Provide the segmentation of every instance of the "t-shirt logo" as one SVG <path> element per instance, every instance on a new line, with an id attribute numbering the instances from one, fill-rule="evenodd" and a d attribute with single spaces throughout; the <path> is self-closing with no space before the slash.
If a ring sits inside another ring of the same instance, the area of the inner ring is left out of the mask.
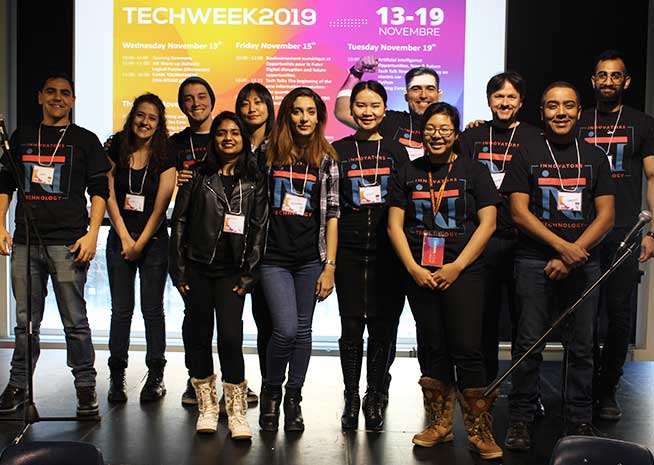
<path id="1" fill-rule="evenodd" d="M 464 224 L 466 220 L 464 198 L 461 194 L 465 191 L 465 180 L 448 180 L 445 190 L 443 191 L 441 205 L 432 224 L 433 212 L 428 180 L 419 180 L 412 188 L 411 197 L 416 213 L 416 219 L 425 225 L 431 230 L 434 224 L 438 230 L 443 230 L 454 231 L 460 233 L 464 232 Z M 437 197 L 440 183 L 436 183 L 434 187 L 435 191 L 435 197 Z M 457 207 L 460 207 L 459 220 L 457 223 Z"/>
<path id="2" fill-rule="evenodd" d="M 350 182 L 352 194 L 352 202 L 355 207 L 360 207 L 360 189 L 361 187 L 373 185 L 375 177 L 375 171 L 377 174 L 377 183 L 381 188 L 382 203 L 384 203 L 388 192 L 388 183 L 390 176 L 392 170 L 388 167 L 380 167 L 376 170 L 373 168 L 366 168 L 360 169 L 358 163 L 351 163 L 346 172 L 346 176 Z"/>
<path id="3" fill-rule="evenodd" d="M 26 194 L 28 194 L 28 200 L 32 199 L 37 200 L 63 200 L 68 198 L 70 185 L 70 175 L 72 168 L 72 162 L 68 164 L 68 160 L 72 160 L 72 155 L 73 147 L 69 145 L 60 145 L 55 156 L 51 155 L 57 144 L 41 144 L 41 156 L 38 155 L 38 149 L 36 144 L 25 144 L 21 147 L 22 151 L 21 160 L 23 164 L 25 173 L 24 184 Z M 45 165 L 49 166 L 54 169 L 52 184 L 32 183 L 33 175 L 35 167 Z"/>
<path id="4" fill-rule="evenodd" d="M 290 173 L 287 167 L 272 170 L 273 184 L 272 207 L 275 213 L 279 214 L 281 212 L 283 200 L 286 193 L 300 196 L 303 195 L 307 201 L 304 216 L 311 216 L 313 211 L 311 200 L 313 189 L 317 181 L 317 177 L 310 172 L 306 174 L 306 184 L 303 192 L 302 187 L 304 183 L 306 166 L 298 167 L 299 172 L 293 171 L 292 176 L 295 183 L 291 184 Z"/>
<path id="5" fill-rule="evenodd" d="M 492 172 L 498 172 L 507 169 L 512 159 L 511 149 L 519 145 L 512 143 L 508 152 L 507 153 L 507 142 L 493 142 L 494 149 L 491 153 L 488 140 L 482 142 L 475 142 L 474 153 L 478 161 L 484 165 Z"/>
<path id="6" fill-rule="evenodd" d="M 627 146 L 634 140 L 634 128 L 630 126 L 619 125 L 614 131 L 613 125 L 598 125 L 596 129 L 593 126 L 580 128 L 580 135 L 587 144 L 595 145 L 605 153 L 608 151 L 607 155 L 611 166 L 611 170 L 614 178 L 627 177 L 631 175 L 630 171 L 627 166 L 626 153 Z"/>
<path id="7" fill-rule="evenodd" d="M 591 171 L 592 166 L 586 165 L 581 171 L 582 175 L 578 178 L 576 177 L 577 169 L 568 169 L 565 171 L 574 171 L 575 177 L 567 177 L 564 175 L 560 180 L 556 167 L 546 167 L 532 166 L 532 173 L 534 173 L 541 193 L 542 207 L 542 215 L 540 219 L 546 221 L 552 220 L 558 215 L 562 215 L 566 218 L 576 222 L 584 220 L 583 211 L 562 210 L 558 210 L 559 192 L 569 192 L 582 193 L 588 184 L 587 177 L 584 176 L 584 171 Z"/>

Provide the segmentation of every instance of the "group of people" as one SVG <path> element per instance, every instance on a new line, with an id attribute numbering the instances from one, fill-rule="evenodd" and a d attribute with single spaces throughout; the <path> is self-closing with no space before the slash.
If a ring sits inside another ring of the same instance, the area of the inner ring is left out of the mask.
<path id="1" fill-rule="evenodd" d="M 144 402 L 164 396 L 165 332 L 163 293 L 168 274 L 184 300 L 183 340 L 189 379 L 181 402 L 198 406 L 197 432 L 215 432 L 219 415 L 226 414 L 233 439 L 251 439 L 252 432 L 245 416 L 249 404 L 259 402 L 259 425 L 263 431 L 277 431 L 283 408 L 285 431 L 303 431 L 302 390 L 310 359 L 313 312 L 317 302 L 328 297 L 336 287 L 342 330 L 339 345 L 344 385 L 343 430 L 356 430 L 362 409 L 367 430 L 382 431 L 399 320 L 407 297 L 414 317 L 427 428 L 412 438 L 415 445 L 426 447 L 453 440 L 452 425 L 456 401 L 460 402 L 471 449 L 487 460 L 504 454 L 494 439 L 490 411 L 497 394 L 483 395 L 498 371 L 498 324 L 501 308 L 508 306 L 512 323 L 512 357 L 517 361 L 548 327 L 550 322 L 605 270 L 641 208 L 643 172 L 647 180 L 647 205 L 654 211 L 654 119 L 621 103 L 631 78 L 621 53 L 609 50 L 599 57 L 591 77 L 597 104 L 582 114 L 579 95 L 572 83 L 554 82 L 541 93 L 541 129 L 517 119 L 526 92 L 524 79 L 512 70 L 492 76 L 486 90 L 492 120 L 472 122 L 463 133 L 457 108 L 440 100 L 439 74 L 429 68 L 417 67 L 405 74 L 408 111 L 387 110 L 387 92 L 379 82 L 362 80 L 364 73 L 376 71 L 377 58 L 361 57 L 350 70 L 335 102 L 335 117 L 356 132 L 330 145 L 325 137 L 327 107 L 317 92 L 302 86 L 285 95 L 275 116 L 273 98 L 263 84 L 249 83 L 239 91 L 233 110 L 212 115 L 217 100 L 208 81 L 194 75 L 179 86 L 178 102 L 190 126 L 169 138 L 162 99 L 150 92 L 136 98 L 122 128 L 103 148 L 95 135 L 69 121 L 75 98 L 73 83 L 66 75 L 49 75 L 38 94 L 44 118 L 37 128 L 18 128 L 10 143 L 26 196 L 18 199 L 13 243 L 4 221 L 16 182 L 6 165 L 0 173 L 0 254 L 12 254 L 12 285 L 16 301 L 16 341 L 9 383 L 0 397 L 0 414 L 14 411 L 24 402 L 26 379 L 26 254 L 28 227 L 40 235 L 31 239 L 32 305 L 35 364 L 38 357 L 38 340 L 48 277 L 52 280 L 66 336 L 69 364 L 75 378 L 79 415 L 98 414 L 93 350 L 83 294 L 88 264 L 94 257 L 98 233 L 106 207 L 111 224 L 106 251 L 112 310 L 109 346 L 110 402 L 126 402 L 125 380 L 137 270 L 146 335 L 148 376 L 139 396 Z M 622 265 L 601 291 L 611 324 L 602 349 L 594 338 L 599 297 L 595 292 L 566 324 L 563 341 L 568 353 L 565 398 L 566 431 L 592 435 L 593 408 L 601 418 L 618 420 L 622 413 L 614 398 L 631 336 L 631 295 L 638 280 L 638 264 L 654 256 L 654 224 L 640 242 L 640 252 Z M 543 410 L 538 386 L 542 346 L 515 370 L 509 399 L 510 421 L 504 446 L 512 451 L 530 449 L 530 425 Z M 259 399 L 247 386 L 242 350 L 244 298 L 251 292 L 262 383 Z M 212 354 L 215 321 L 223 396 L 218 400 Z M 359 389 L 366 327 L 366 391 L 362 402 Z M 169 233 L 165 214 L 177 183 L 178 188 Z M 88 215 L 86 192 L 92 200 Z"/>

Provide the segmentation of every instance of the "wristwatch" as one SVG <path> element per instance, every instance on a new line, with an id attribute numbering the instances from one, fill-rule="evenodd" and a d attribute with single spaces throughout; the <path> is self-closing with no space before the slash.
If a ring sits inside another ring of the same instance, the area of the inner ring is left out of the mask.
<path id="1" fill-rule="evenodd" d="M 646 236 L 648 236 L 654 238 L 654 231 L 648 231 L 646 234 Z"/>
<path id="2" fill-rule="evenodd" d="M 325 261 L 325 265 L 330 265 L 334 267 L 334 268 L 336 267 L 336 263 L 335 260 L 327 259 Z"/>

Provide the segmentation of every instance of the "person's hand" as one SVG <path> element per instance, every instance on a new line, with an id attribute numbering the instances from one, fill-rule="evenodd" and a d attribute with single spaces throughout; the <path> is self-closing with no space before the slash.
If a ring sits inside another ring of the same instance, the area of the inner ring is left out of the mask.
<path id="1" fill-rule="evenodd" d="M 97 241 L 97 236 L 89 232 L 80 238 L 70 247 L 69 252 L 75 256 L 74 261 L 78 263 L 89 262 L 95 257 Z"/>
<path id="2" fill-rule="evenodd" d="M 123 248 L 121 254 L 124 259 L 130 261 L 137 261 L 141 256 L 143 251 L 143 247 L 137 242 L 133 242 L 133 244 L 127 248 Z"/>
<path id="3" fill-rule="evenodd" d="M 555 246 L 555 250 L 559 253 L 561 258 L 566 265 L 573 267 L 580 265 L 586 262 L 590 254 L 582 247 L 575 243 L 571 243 L 563 240 Z"/>
<path id="4" fill-rule="evenodd" d="M 0 255 L 8 256 L 11 252 L 12 244 L 11 236 L 8 231 L 5 227 L 0 227 Z"/>
<path id="5" fill-rule="evenodd" d="M 189 181 L 193 178 L 193 170 L 183 169 L 177 172 L 177 186 L 179 187 L 183 185 Z"/>
<path id="6" fill-rule="evenodd" d="M 562 259 L 558 258 L 552 258 L 546 265 L 544 271 L 547 277 L 552 280 L 560 280 L 564 279 L 568 276 L 570 272 L 570 268 Z"/>
<path id="7" fill-rule="evenodd" d="M 437 288 L 437 284 L 432 272 L 425 268 L 417 265 L 409 271 L 409 273 L 415 282 L 421 287 L 425 287 L 433 290 Z"/>
<path id="8" fill-rule="evenodd" d="M 641 249 L 640 253 L 639 260 L 642 263 L 654 257 L 654 239 L 650 236 L 645 235 L 641 243 Z"/>
<path id="9" fill-rule="evenodd" d="M 190 290 L 190 286 L 187 284 L 181 284 L 177 286 L 176 286 L 178 290 L 182 297 L 186 297 L 189 290 Z"/>
<path id="10" fill-rule="evenodd" d="M 109 136 L 107 140 L 104 142 L 103 147 L 106 152 L 108 152 L 112 145 L 113 141 L 113 136 Z"/>
<path id="11" fill-rule="evenodd" d="M 478 119 L 468 123 L 465 128 L 466 129 L 470 129 L 475 128 L 484 124 L 486 120 Z"/>
<path id="12" fill-rule="evenodd" d="M 231 290 L 234 292 L 238 295 L 240 296 L 244 296 L 247 292 L 247 289 L 239 286 L 237 285 Z"/>
<path id="13" fill-rule="evenodd" d="M 316 285 L 315 294 L 318 298 L 318 301 L 322 301 L 326 299 L 332 292 L 334 287 L 334 267 L 330 265 L 325 265 L 325 266 L 317 281 Z"/>
<path id="14" fill-rule="evenodd" d="M 454 263 L 449 263 L 444 265 L 439 269 L 431 274 L 436 282 L 436 288 L 439 290 L 444 290 L 448 289 L 451 285 L 459 276 L 462 270 L 459 266 Z"/>
<path id="15" fill-rule="evenodd" d="M 378 65 L 378 60 L 376 57 L 369 55 L 359 58 L 354 67 L 356 70 L 362 73 L 375 73 Z"/>

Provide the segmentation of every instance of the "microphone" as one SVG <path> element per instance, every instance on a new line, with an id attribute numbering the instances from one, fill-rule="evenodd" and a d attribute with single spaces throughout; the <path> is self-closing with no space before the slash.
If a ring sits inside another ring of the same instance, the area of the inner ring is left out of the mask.
<path id="1" fill-rule="evenodd" d="M 7 153 L 10 151 L 9 139 L 5 124 L 4 117 L 3 119 L 0 115 L 0 142 L 2 146 Z"/>
<path id="2" fill-rule="evenodd" d="M 638 217 L 638 221 L 628 233 L 625 237 L 620 243 L 617 252 L 621 252 L 627 245 L 642 229 L 646 225 L 652 220 L 652 215 L 649 211 L 643 209 L 640 213 Z"/>

